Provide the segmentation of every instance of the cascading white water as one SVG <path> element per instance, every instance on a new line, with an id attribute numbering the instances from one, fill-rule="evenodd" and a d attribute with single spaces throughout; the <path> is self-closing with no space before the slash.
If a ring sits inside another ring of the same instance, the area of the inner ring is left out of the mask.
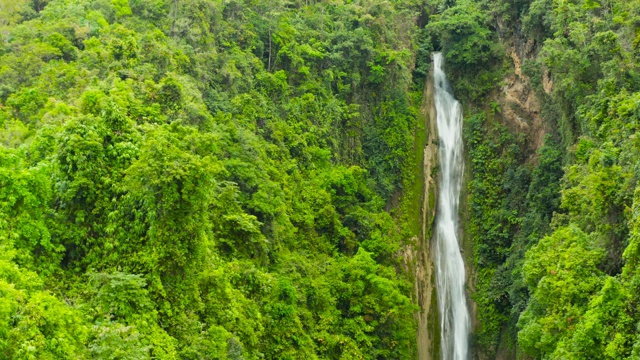
<path id="1" fill-rule="evenodd" d="M 437 122 L 439 141 L 440 180 L 437 219 L 436 217 L 435 249 L 436 283 L 441 326 L 441 351 L 443 360 L 468 360 L 468 339 L 470 324 L 465 294 L 465 268 L 458 241 L 458 211 L 463 169 L 462 124 L 462 111 L 460 103 L 454 98 L 449 87 L 443 67 L 443 58 L 441 53 L 433 53 L 434 65 L 435 103 L 437 114 Z"/>

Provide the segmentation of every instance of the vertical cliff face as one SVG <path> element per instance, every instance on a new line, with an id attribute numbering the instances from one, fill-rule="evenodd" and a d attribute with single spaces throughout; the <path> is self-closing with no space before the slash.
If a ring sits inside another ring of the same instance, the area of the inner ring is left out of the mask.
<path id="1" fill-rule="evenodd" d="M 533 57 L 533 43 L 529 41 L 520 46 L 508 44 L 505 45 L 511 69 L 502 80 L 503 87 L 493 96 L 493 100 L 500 104 L 502 121 L 513 133 L 523 133 L 527 139 L 525 152 L 529 155 L 527 160 L 533 159 L 538 149 L 542 146 L 545 133 L 544 123 L 541 114 L 540 101 L 532 88 L 530 79 L 523 73 L 522 64 Z"/>
<path id="2" fill-rule="evenodd" d="M 424 31 L 419 48 L 423 53 L 441 51 L 447 60 L 447 72 L 457 97 L 464 105 L 464 130 L 466 170 L 461 207 L 464 255 L 469 276 L 467 290 L 472 299 L 473 334 L 471 359 L 596 358 L 635 359 L 640 357 L 639 314 L 634 310 L 640 302 L 638 286 L 640 190 L 638 185 L 640 108 L 640 0 L 599 2 L 511 1 L 427 1 Z M 438 186 L 440 194 L 445 193 L 444 180 Z M 566 284 L 581 284 L 578 288 Z"/>
<path id="3" fill-rule="evenodd" d="M 423 150 L 423 184 L 420 214 L 421 230 L 416 249 L 408 252 L 406 256 L 415 266 L 415 287 L 416 301 L 420 308 L 418 315 L 418 359 L 440 359 L 440 332 L 437 305 L 432 247 L 432 227 L 435 219 L 438 194 L 438 138 L 434 97 L 433 67 L 425 83 L 420 111 L 420 115 L 426 130 L 426 139 Z M 511 62 L 509 71 L 504 74 L 501 87 L 496 89 L 488 97 L 491 103 L 499 105 L 500 110 L 492 115 L 492 120 L 513 134 L 522 134 L 526 140 L 521 143 L 523 153 L 527 154 L 521 161 L 535 164 L 537 151 L 542 145 L 545 134 L 544 124 L 541 117 L 540 101 L 533 89 L 529 79 L 522 70 L 522 62 L 533 54 L 528 46 L 516 46 L 505 41 L 504 46 L 508 56 L 505 60 Z M 468 235 L 469 208 L 468 187 L 472 177 L 469 156 L 465 156 L 466 162 L 460 205 L 460 211 L 462 218 L 462 248 L 467 274 L 468 300 L 473 331 L 481 331 L 484 324 L 477 317 L 478 306 L 471 298 L 478 289 L 478 273 L 473 261 L 474 245 L 472 237 Z M 512 348 L 505 343 L 498 342 L 495 348 L 485 349 L 482 345 L 471 348 L 472 357 L 481 359 L 498 358 L 508 359 L 515 355 Z"/>
<path id="4" fill-rule="evenodd" d="M 416 266 L 415 290 L 420 311 L 418 315 L 418 355 L 420 360 L 439 359 L 439 332 L 432 258 L 430 253 L 431 245 L 432 226 L 436 212 L 437 187 L 436 174 L 435 170 L 438 162 L 438 154 L 436 120 L 436 113 L 434 101 L 433 68 L 426 80 L 420 111 L 420 118 L 424 121 L 427 134 L 426 141 L 423 152 L 423 172 L 424 179 L 422 197 L 422 206 L 420 211 L 421 233 L 417 243 L 417 250 L 415 254 Z"/>
<path id="5" fill-rule="evenodd" d="M 552 84 L 546 72 L 542 74 L 543 90 L 537 89 L 523 68 L 526 61 L 536 61 L 536 51 L 532 42 L 512 36 L 498 39 L 504 49 L 504 70 L 500 77 L 499 86 L 493 89 L 480 101 L 471 106 L 465 118 L 465 175 L 460 209 L 463 220 L 463 244 L 468 274 L 468 287 L 473 325 L 472 359 L 515 359 L 518 355 L 515 335 L 518 314 L 505 314 L 500 306 L 520 306 L 516 301 L 523 301 L 512 279 L 514 268 L 524 255 L 532 226 L 532 219 L 526 219 L 530 198 L 529 192 L 535 191 L 532 184 L 538 176 L 539 157 L 550 130 L 543 116 L 544 95 Z M 515 214 L 511 220 L 506 213 Z M 501 232 L 491 233 L 497 227 Z M 487 244 L 493 244 L 491 249 L 487 250 Z"/>

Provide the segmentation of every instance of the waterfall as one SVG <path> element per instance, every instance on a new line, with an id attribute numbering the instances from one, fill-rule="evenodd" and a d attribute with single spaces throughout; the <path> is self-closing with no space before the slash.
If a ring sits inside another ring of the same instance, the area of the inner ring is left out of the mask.
<path id="1" fill-rule="evenodd" d="M 453 97 L 443 69 L 443 58 L 441 53 L 433 53 L 434 65 L 435 103 L 437 114 L 437 123 L 439 139 L 439 157 L 440 179 L 438 206 L 435 228 L 435 251 L 436 283 L 440 316 L 441 350 L 443 360 L 468 360 L 468 337 L 470 329 L 470 323 L 465 294 L 465 268 L 458 241 L 458 211 L 463 169 L 462 124 L 462 111 L 460 103 Z"/>

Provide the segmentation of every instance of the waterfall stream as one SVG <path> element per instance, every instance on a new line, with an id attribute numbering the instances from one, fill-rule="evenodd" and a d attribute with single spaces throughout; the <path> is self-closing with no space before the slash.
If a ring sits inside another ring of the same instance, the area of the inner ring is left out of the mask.
<path id="1" fill-rule="evenodd" d="M 434 259 L 436 271 L 436 282 L 440 320 L 442 359 L 447 360 L 468 360 L 468 337 L 470 329 L 470 323 L 465 294 L 465 266 L 460 251 L 458 236 L 458 211 L 463 169 L 462 122 L 462 109 L 460 104 L 453 96 L 443 69 L 443 58 L 441 53 L 433 53 L 434 65 L 435 103 L 437 114 L 437 123 L 439 139 L 439 166 L 440 170 L 438 208 L 435 227 L 435 248 Z"/>

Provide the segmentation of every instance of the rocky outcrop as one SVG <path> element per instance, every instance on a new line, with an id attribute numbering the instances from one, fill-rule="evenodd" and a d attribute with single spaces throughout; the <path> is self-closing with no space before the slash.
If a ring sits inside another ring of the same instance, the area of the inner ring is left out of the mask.
<path id="1" fill-rule="evenodd" d="M 501 91 L 494 100 L 498 102 L 506 125 L 513 131 L 523 133 L 527 136 L 527 142 L 530 148 L 530 154 L 535 154 L 542 144 L 545 134 L 543 121 L 541 115 L 541 106 L 531 86 L 528 77 L 522 73 L 522 59 L 514 47 L 507 50 L 513 62 L 514 71 L 505 77 Z"/>
<path id="2" fill-rule="evenodd" d="M 414 254 L 416 263 L 415 291 L 420 309 L 418 316 L 418 356 L 419 360 L 439 359 L 439 329 L 438 312 L 436 304 L 436 300 L 433 265 L 430 252 L 431 228 L 436 214 L 437 180 L 435 171 L 438 161 L 438 153 L 435 104 L 434 103 L 434 89 L 431 70 L 426 82 L 420 112 L 420 116 L 425 122 L 427 137 L 423 152 L 423 161 L 424 181 L 422 198 L 421 219 L 422 227 L 420 237 L 417 242 L 417 253 Z"/>

